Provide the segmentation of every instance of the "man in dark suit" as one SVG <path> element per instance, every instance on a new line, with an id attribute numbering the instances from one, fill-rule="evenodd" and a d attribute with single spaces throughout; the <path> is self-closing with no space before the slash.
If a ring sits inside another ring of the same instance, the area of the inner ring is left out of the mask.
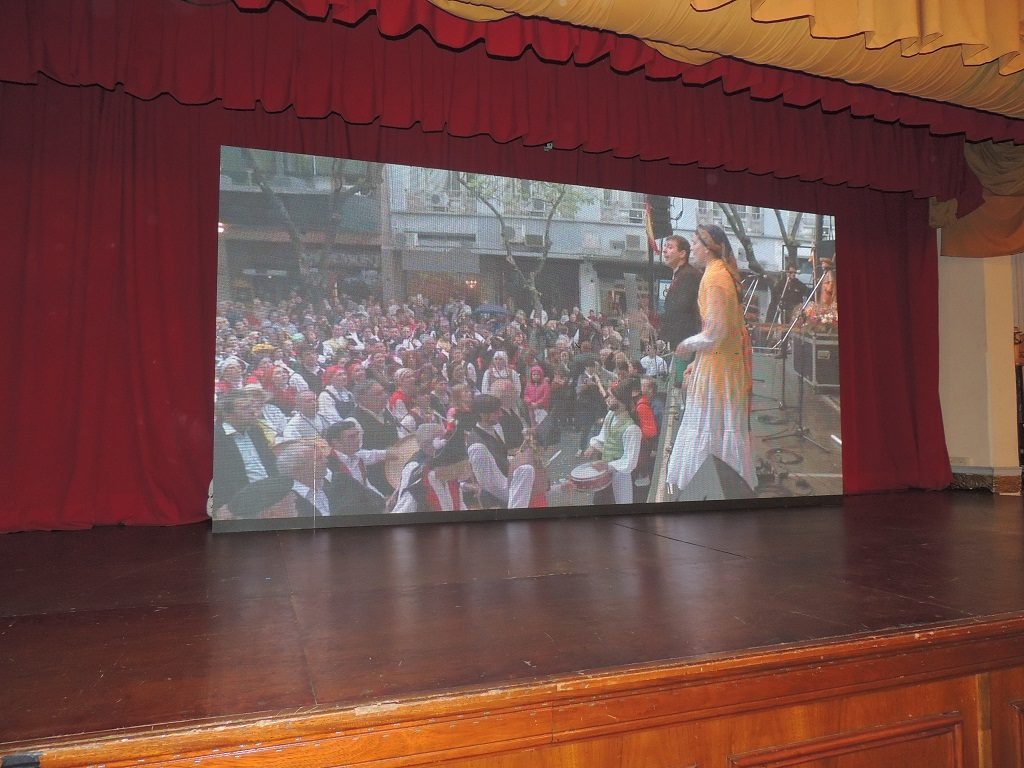
<path id="1" fill-rule="evenodd" d="M 793 309 L 801 307 L 810 290 L 798 279 L 798 270 L 791 266 L 777 279 L 771 287 L 771 296 L 768 310 L 767 321 L 774 324 L 787 325 L 793 318 Z"/>
<path id="2" fill-rule="evenodd" d="M 233 496 L 227 505 L 228 514 L 222 516 L 236 519 L 252 519 L 325 516 L 334 513 L 327 492 L 325 478 L 327 466 L 328 448 L 324 442 L 316 438 L 302 438 L 283 445 L 277 460 L 279 474 L 250 483 Z"/>
<path id="3" fill-rule="evenodd" d="M 353 386 L 352 390 L 356 405 L 350 415 L 358 422 L 363 431 L 362 447 L 368 450 L 385 450 L 398 443 L 398 434 L 397 423 L 393 415 L 386 409 L 387 395 L 385 389 L 377 382 L 369 379 Z M 386 480 L 383 464 L 368 467 L 368 477 L 370 484 L 386 497 L 393 493 L 394 489 Z"/>
<path id="4" fill-rule="evenodd" d="M 278 474 L 275 457 L 269 443 L 258 423 L 262 411 L 263 399 L 257 392 L 239 390 L 222 393 L 218 401 L 219 416 L 214 426 L 214 470 L 210 509 L 215 512 L 230 501 L 235 494 L 250 483 L 265 479 Z"/>
<path id="5" fill-rule="evenodd" d="M 681 341 L 700 332 L 701 323 L 697 300 L 699 286 L 703 272 L 689 263 L 690 244 L 683 236 L 671 235 L 664 240 L 662 258 L 665 264 L 673 270 L 673 278 L 665 296 L 663 313 L 659 322 L 659 337 L 666 341 L 670 350 L 674 350 Z M 682 359 L 677 356 L 674 360 L 673 371 L 675 383 L 681 384 L 683 371 L 691 359 Z"/>

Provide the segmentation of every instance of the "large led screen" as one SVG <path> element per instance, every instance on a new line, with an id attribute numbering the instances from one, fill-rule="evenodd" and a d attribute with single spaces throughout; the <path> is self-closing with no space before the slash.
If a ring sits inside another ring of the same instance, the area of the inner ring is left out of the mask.
<path id="1" fill-rule="evenodd" d="M 224 146 L 221 154 L 213 480 L 209 507 L 217 529 L 386 523 L 463 518 L 562 514 L 578 507 L 650 512 L 640 505 L 826 496 L 842 494 L 836 232 L 832 215 L 435 169 Z"/>

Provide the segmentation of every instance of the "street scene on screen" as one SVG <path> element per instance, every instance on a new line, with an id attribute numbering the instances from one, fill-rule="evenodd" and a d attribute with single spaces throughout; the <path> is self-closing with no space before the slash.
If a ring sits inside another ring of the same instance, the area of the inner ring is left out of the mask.
<path id="1" fill-rule="evenodd" d="M 836 232 L 833 216 L 771 208 L 443 170 L 224 147 L 221 156 L 215 373 L 214 473 L 209 508 L 216 521 L 379 516 L 379 523 L 401 522 L 402 515 L 639 504 L 842 494 Z"/>

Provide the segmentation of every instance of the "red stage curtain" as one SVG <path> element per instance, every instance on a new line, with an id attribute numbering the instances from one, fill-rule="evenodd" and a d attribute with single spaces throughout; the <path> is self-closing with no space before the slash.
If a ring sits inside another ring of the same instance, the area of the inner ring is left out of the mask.
<path id="1" fill-rule="evenodd" d="M 383 39 L 372 17 L 354 26 L 305 19 L 279 2 L 264 13 L 241 13 L 230 4 L 207 8 L 171 0 L 148 2 L 143 10 L 130 0 L 76 1 L 22 0 L 9 5 L 0 34 L 0 80 L 35 81 L 38 71 L 66 84 L 122 85 L 127 92 L 148 99 L 165 92 L 190 105 L 220 100 L 229 109 L 293 110 L 300 118 L 340 114 L 347 122 L 405 128 L 413 125 L 458 136 L 486 134 L 501 142 L 555 143 L 558 147 L 729 169 L 889 191 L 911 191 L 918 197 L 958 198 L 961 215 L 981 204 L 981 189 L 962 156 L 963 136 L 936 137 L 929 130 L 850 116 L 846 97 L 809 87 L 818 80 L 759 68 L 730 76 L 728 63 L 711 63 L 724 81 L 702 86 L 648 78 L 641 69 L 622 75 L 611 67 L 637 67 L 636 42 L 547 22 L 516 21 L 506 34 L 490 33 L 487 45 L 474 45 L 457 54 L 435 44 L 417 24 L 428 24 L 445 44 L 469 45 L 480 31 L 422 1 L 382 3 L 380 27 L 402 38 Z M 487 51 L 518 54 L 527 43 L 562 62 L 573 56 L 594 64 L 554 66 L 528 50 L 515 60 L 494 58 Z M 893 97 L 884 96 L 876 104 L 887 119 L 903 119 L 904 108 L 887 109 Z M 354 22 L 374 4 L 366 0 L 346 5 Z M 783 108 L 785 98 L 811 104 L 824 99 L 828 107 Z M 863 108 L 872 89 L 860 89 L 849 103 Z M 731 95 L 724 92 L 724 88 L 751 88 Z"/>
<path id="2" fill-rule="evenodd" d="M 458 138 L 447 134 L 347 124 L 339 118 L 297 121 L 292 115 L 226 111 L 216 105 L 184 106 L 166 97 L 147 102 L 116 92 L 43 83 L 38 86 L 0 85 L 0 165 L 7 173 L 0 201 L 0 254 L 8 267 L 2 317 L 19 371 L 10 377 L 7 446 L 1 472 L 7 492 L 0 508 L 0 529 L 69 528 L 108 523 L 165 524 L 201 520 L 211 471 L 211 445 L 218 155 L 221 143 L 432 165 L 459 165 L 475 170 L 726 199 L 837 213 L 843 264 L 838 291 L 844 310 L 842 370 L 845 481 L 848 492 L 945 485 L 950 480 L 937 395 L 937 260 L 923 202 L 905 194 L 887 194 L 632 159 L 498 143 L 486 137 Z"/>
<path id="3" fill-rule="evenodd" d="M 122 522 L 166 524 L 202 520 L 211 462 L 209 364 L 212 352 L 210 317 L 215 305 L 216 255 L 204 233 L 215 231 L 217 216 L 217 150 L 202 136 L 199 118 L 167 101 L 149 103 L 94 88 L 69 88 L 50 83 L 38 86 L 0 85 L 0 158 L 6 179 L 0 187 L 0 253 L 5 266 L 1 320 L 18 370 L 8 375 L 6 433 L 2 481 L 7 490 L 0 512 L 0 530 L 81 527 Z"/>

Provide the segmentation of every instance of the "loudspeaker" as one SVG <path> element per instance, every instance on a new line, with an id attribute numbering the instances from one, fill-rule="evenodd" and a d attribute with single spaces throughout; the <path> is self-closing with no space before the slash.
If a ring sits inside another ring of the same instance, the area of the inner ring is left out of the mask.
<path id="1" fill-rule="evenodd" d="M 668 236 L 672 234 L 672 224 L 669 212 L 669 199 L 667 196 L 655 195 L 647 195 L 647 204 L 651 222 L 652 234 L 655 239 L 660 239 Z"/>

